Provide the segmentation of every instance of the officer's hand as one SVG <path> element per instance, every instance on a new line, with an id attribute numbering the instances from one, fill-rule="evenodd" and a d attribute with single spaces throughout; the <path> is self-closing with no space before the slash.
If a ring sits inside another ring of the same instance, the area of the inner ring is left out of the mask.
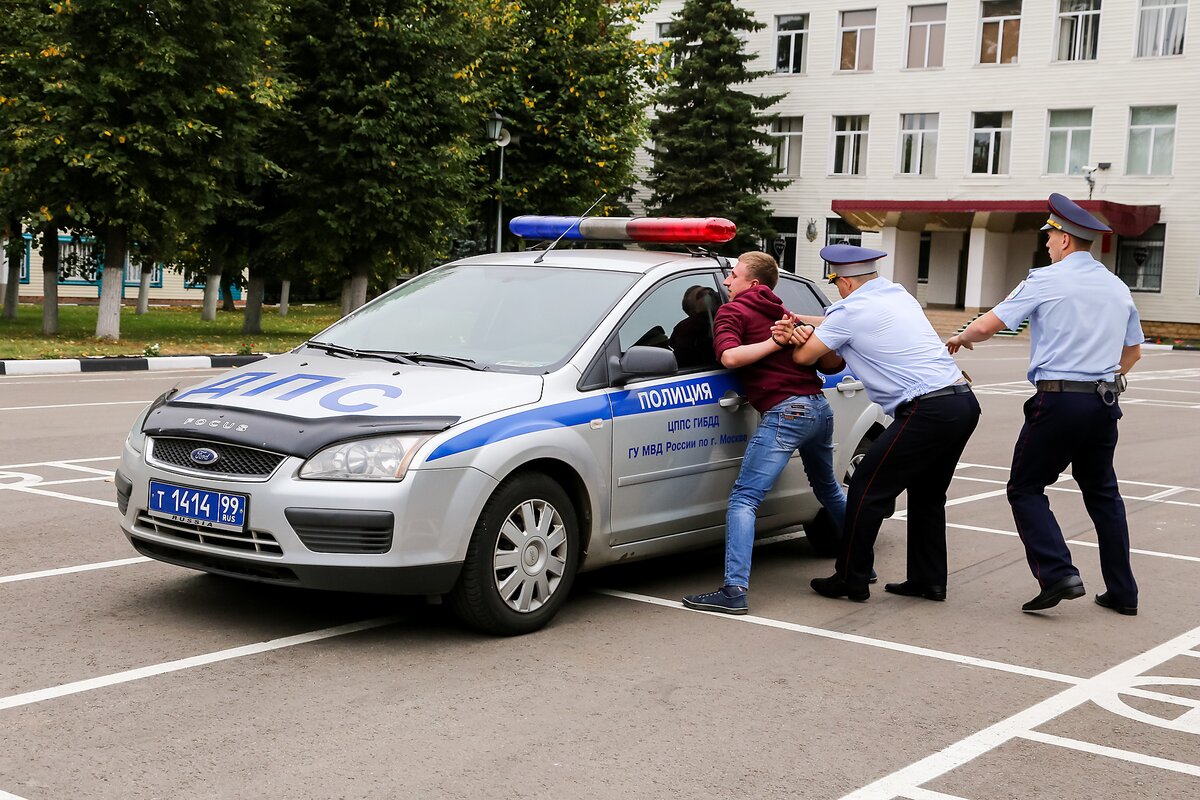
<path id="1" fill-rule="evenodd" d="M 969 350 L 973 350 L 973 343 L 962 340 L 961 335 L 955 335 L 946 341 L 946 346 L 950 354 L 954 354 L 964 347 Z"/>

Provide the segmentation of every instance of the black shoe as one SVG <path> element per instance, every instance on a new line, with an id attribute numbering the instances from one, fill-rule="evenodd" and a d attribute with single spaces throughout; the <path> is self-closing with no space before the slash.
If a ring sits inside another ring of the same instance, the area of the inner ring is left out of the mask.
<path id="1" fill-rule="evenodd" d="M 1038 596 L 1022 605 L 1022 610 L 1027 612 L 1047 609 L 1056 606 L 1061 600 L 1081 598 L 1086 593 L 1081 578 L 1077 575 L 1070 575 L 1044 588 Z"/>
<path id="2" fill-rule="evenodd" d="M 873 568 L 867 583 L 871 584 L 875 584 L 878 580 L 878 576 L 876 571 Z"/>
<path id="3" fill-rule="evenodd" d="M 856 602 L 865 602 L 870 596 L 869 588 L 865 586 L 859 588 L 850 586 L 847 582 L 836 574 L 828 578 L 815 578 L 809 583 L 812 589 L 823 596 L 836 599 L 843 597 Z"/>
<path id="4" fill-rule="evenodd" d="M 944 601 L 946 597 L 946 587 L 941 585 L 925 585 L 909 580 L 902 583 L 889 583 L 884 586 L 886 592 L 904 596 L 917 597 L 935 601 Z"/>
<path id="5" fill-rule="evenodd" d="M 747 590 L 741 587 L 735 587 L 726 585 L 715 591 L 710 593 L 685 596 L 682 601 L 684 606 L 692 609 L 739 615 L 748 614 L 748 607 Z"/>
<path id="6" fill-rule="evenodd" d="M 1122 615 L 1132 616 L 1136 616 L 1138 612 L 1137 605 L 1125 606 L 1119 605 L 1111 598 L 1109 592 L 1095 595 L 1095 603 L 1100 606 L 1117 612 Z"/>

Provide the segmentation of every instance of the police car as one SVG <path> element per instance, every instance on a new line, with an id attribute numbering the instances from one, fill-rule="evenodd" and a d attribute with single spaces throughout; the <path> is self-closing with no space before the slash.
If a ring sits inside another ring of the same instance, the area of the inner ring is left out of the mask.
<path id="1" fill-rule="evenodd" d="M 734 224 L 722 219 L 527 218 L 514 219 L 510 230 L 529 239 L 598 239 L 690 245 L 692 252 L 548 247 L 467 258 L 432 270 L 384 294 L 293 350 L 161 396 L 138 417 L 125 444 L 116 480 L 122 530 L 140 554 L 182 567 L 273 584 L 346 591 L 445 596 L 459 617 L 472 627 L 501 635 L 538 630 L 561 608 L 578 571 L 722 543 L 727 499 L 758 415 L 747 403 L 735 374 L 719 366 L 712 352 L 712 314 L 726 297 L 722 282 L 731 264 L 702 247 L 733 238 Z M 835 410 L 836 468 L 843 475 L 889 420 L 851 375 L 828 376 L 825 391 Z M 796 458 L 759 509 L 759 534 L 802 525 L 818 550 L 828 552 L 836 542 Z M 812 282 L 783 273 L 776 291 L 793 313 L 820 314 L 827 300 Z"/>

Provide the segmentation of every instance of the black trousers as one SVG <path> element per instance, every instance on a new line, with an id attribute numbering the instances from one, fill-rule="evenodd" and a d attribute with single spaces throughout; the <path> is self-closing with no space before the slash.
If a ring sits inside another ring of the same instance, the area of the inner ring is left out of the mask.
<path id="1" fill-rule="evenodd" d="M 853 475 L 849 487 L 841 555 L 837 558 L 837 573 L 853 588 L 866 588 L 873 566 L 873 548 L 883 520 L 892 514 L 897 496 L 907 489 L 908 497 L 907 579 L 927 585 L 947 585 L 947 565 L 945 517 L 946 492 L 959 459 L 978 422 L 982 410 L 972 392 L 913 401 L 898 408 L 893 424 L 876 440 Z"/>
<path id="2" fill-rule="evenodd" d="M 1137 605 L 1138 591 L 1130 564 L 1128 524 L 1113 465 L 1117 437 L 1117 421 L 1123 415 L 1118 405 L 1106 406 L 1098 394 L 1038 392 L 1024 404 L 1025 422 L 1015 446 L 1007 492 L 1017 529 L 1024 545 L 1030 569 L 1043 588 L 1059 580 L 1078 573 L 1060 527 L 1051 509 L 1045 491 L 1070 464 L 1073 478 L 1082 492 L 1084 505 L 1096 529 L 1103 578 L 1110 595 L 1118 605 Z"/>

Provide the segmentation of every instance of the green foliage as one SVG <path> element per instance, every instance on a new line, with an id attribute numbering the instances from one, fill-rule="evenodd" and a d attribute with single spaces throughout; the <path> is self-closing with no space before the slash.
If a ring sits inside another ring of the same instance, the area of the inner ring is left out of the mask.
<path id="1" fill-rule="evenodd" d="M 759 96 L 736 88 L 768 73 L 748 68 L 755 55 L 746 52 L 738 31 L 752 32 L 765 27 L 731 0 L 688 0 L 671 28 L 672 48 L 680 53 L 680 62 L 672 72 L 673 81 L 657 98 L 658 113 L 650 126 L 652 164 L 647 182 L 652 194 L 648 202 L 651 213 L 669 216 L 724 216 L 738 224 L 739 236 L 723 249 L 731 253 L 758 248 L 760 238 L 772 238 L 771 211 L 762 194 L 786 185 L 777 177 L 770 151 L 771 140 L 763 130 L 777 115 L 763 113 L 783 96 Z"/>
<path id="2" fill-rule="evenodd" d="M 617 197 L 628 193 L 635 182 L 634 161 L 646 132 L 644 111 L 651 90 L 663 77 L 657 65 L 662 46 L 633 39 L 633 28 L 655 3 L 642 0 L 528 0 L 522 3 L 491 3 L 496 35 L 478 70 L 486 100 L 504 115 L 513 140 L 505 152 L 505 176 L 502 194 L 508 216 L 533 213 L 552 214 L 580 213 L 605 191 L 610 195 L 602 212 L 615 208 Z"/>

